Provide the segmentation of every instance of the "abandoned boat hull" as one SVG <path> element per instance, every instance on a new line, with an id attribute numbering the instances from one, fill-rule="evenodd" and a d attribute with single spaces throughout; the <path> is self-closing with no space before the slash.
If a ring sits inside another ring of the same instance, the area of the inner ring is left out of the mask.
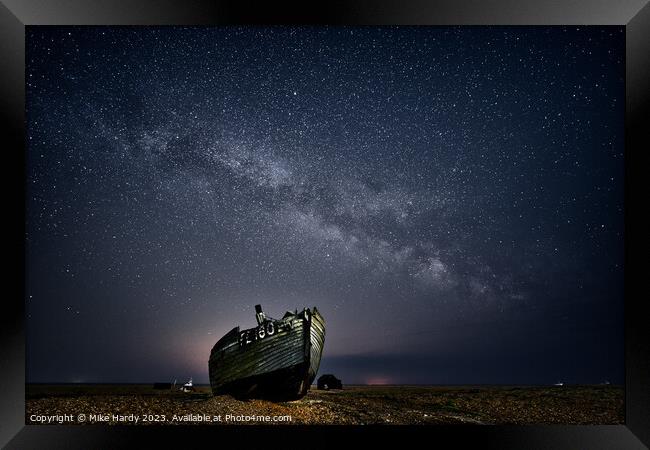
<path id="1" fill-rule="evenodd" d="M 281 320 L 258 318 L 258 327 L 241 331 L 237 326 L 216 343 L 212 350 L 209 362 L 210 382 L 214 395 L 229 394 L 239 397 L 278 398 L 299 398 L 306 394 L 318 371 L 324 343 L 325 327 L 324 320 L 315 307 L 312 312 L 308 308 L 299 313 L 289 313 Z"/>

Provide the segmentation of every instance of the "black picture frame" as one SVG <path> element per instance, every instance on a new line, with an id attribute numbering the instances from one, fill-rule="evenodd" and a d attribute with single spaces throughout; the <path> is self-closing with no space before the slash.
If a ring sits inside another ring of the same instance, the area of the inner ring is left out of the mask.
<path id="1" fill-rule="evenodd" d="M 420 0 L 416 1 L 372 0 L 353 2 L 329 1 L 310 2 L 299 8 L 273 2 L 256 4 L 245 1 L 103 0 L 3 0 L 0 4 L 0 106 L 5 142 L 4 191 L 14 210 L 4 216 L 12 234 L 5 234 L 5 243 L 11 244 L 4 254 L 8 268 L 5 278 L 14 289 L 5 291 L 0 332 L 0 445 L 10 448 L 122 448 L 140 440 L 150 447 L 166 444 L 188 448 L 206 446 L 200 441 L 219 443 L 226 437 L 244 439 L 237 427 L 157 427 L 49 426 L 25 425 L 25 320 L 24 316 L 25 148 L 25 27 L 32 25 L 213 25 L 236 24 L 428 25 L 622 25 L 626 31 L 625 266 L 625 298 L 626 412 L 625 425 L 597 426 L 505 426 L 367 427 L 255 427 L 254 434 L 247 433 L 245 439 L 294 440 L 297 433 L 317 434 L 324 438 L 365 438 L 370 434 L 403 443 L 414 443 L 413 432 L 431 441 L 494 448 L 580 448 L 601 449 L 646 448 L 650 443 L 650 344 L 643 307 L 644 300 L 641 270 L 636 261 L 643 251 L 638 239 L 646 224 L 642 213 L 636 214 L 641 196 L 632 186 L 632 180 L 640 179 L 640 156 L 648 149 L 650 74 L 650 6 L 647 0 L 577 0 L 562 2 L 547 0 Z"/>

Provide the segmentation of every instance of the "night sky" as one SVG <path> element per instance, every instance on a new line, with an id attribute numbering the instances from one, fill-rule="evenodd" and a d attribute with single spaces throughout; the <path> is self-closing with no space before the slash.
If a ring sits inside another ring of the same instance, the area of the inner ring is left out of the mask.
<path id="1" fill-rule="evenodd" d="M 153 382 L 194 377 L 195 382 L 208 382 L 208 359 L 211 346 L 231 328 L 255 326 L 254 305 L 258 303 L 274 318 L 288 310 L 317 306 L 328 323 L 321 373 L 334 373 L 346 383 L 529 384 L 623 382 L 623 257 L 624 27 L 452 27 L 316 28 L 28 27 L 27 36 L 27 378 L 29 382 Z"/>

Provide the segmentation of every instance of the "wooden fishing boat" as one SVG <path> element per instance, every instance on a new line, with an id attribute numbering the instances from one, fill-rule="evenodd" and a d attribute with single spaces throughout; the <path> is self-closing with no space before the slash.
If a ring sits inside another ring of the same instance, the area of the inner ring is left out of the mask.
<path id="1" fill-rule="evenodd" d="M 324 344 L 325 330 L 325 322 L 319 311 L 315 307 L 311 310 L 307 308 L 300 312 L 288 312 L 279 320 L 268 317 L 263 313 L 260 305 L 255 305 L 258 327 L 242 330 L 238 327 L 234 328 L 219 340 L 212 349 L 209 361 L 209 371 L 211 387 L 214 395 L 229 394 L 241 398 L 298 399 L 306 394 L 318 371 Z"/>

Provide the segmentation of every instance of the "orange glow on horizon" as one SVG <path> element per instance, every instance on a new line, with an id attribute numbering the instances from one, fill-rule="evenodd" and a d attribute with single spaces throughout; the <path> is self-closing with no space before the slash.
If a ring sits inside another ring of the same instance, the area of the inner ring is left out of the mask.
<path id="1" fill-rule="evenodd" d="M 393 384 L 392 380 L 390 378 L 386 377 L 379 376 L 375 376 L 366 380 L 366 384 L 371 385 L 386 385 Z"/>

